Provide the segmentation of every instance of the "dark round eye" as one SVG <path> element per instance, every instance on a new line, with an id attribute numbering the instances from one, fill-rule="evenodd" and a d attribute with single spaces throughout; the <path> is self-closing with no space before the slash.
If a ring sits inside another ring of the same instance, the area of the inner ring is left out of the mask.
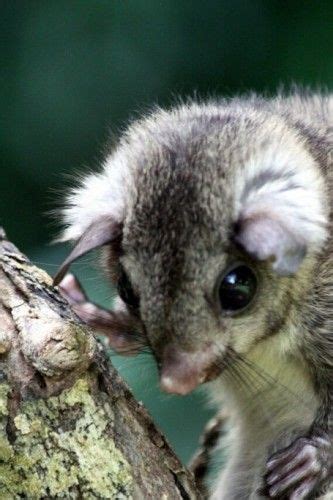
<path id="1" fill-rule="evenodd" d="M 257 280 L 255 275 L 251 268 L 244 264 L 236 266 L 230 270 L 225 274 L 220 282 L 218 292 L 220 304 L 223 311 L 230 312 L 240 311 L 248 305 L 254 297 L 257 290 Z"/>
<path id="2" fill-rule="evenodd" d="M 139 298 L 133 289 L 129 279 L 127 275 L 123 269 L 121 271 L 120 277 L 118 281 L 117 287 L 118 293 L 121 299 L 129 306 L 134 309 L 138 309 L 140 303 Z"/>

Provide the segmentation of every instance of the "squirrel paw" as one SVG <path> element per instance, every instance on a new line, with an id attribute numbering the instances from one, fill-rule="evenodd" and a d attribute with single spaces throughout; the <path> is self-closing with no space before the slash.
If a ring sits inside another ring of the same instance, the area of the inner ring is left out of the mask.
<path id="1" fill-rule="evenodd" d="M 272 455 L 266 464 L 267 470 L 265 477 L 266 489 L 269 498 L 287 498 L 290 500 L 301 500 L 306 498 L 319 487 L 322 482 L 327 478 L 331 470 L 330 457 L 332 453 L 331 444 L 328 438 L 317 437 L 301 437 L 297 439 L 288 447 Z"/>

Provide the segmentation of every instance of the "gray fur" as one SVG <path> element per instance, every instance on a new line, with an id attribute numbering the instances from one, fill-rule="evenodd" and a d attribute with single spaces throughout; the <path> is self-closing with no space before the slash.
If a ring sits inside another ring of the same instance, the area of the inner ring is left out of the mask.
<path id="1" fill-rule="evenodd" d="M 332 480 L 333 398 L 333 280 L 332 252 L 332 154 L 333 96 L 296 93 L 267 100 L 256 96 L 209 102 L 183 104 L 168 111 L 158 109 L 130 126 L 117 147 L 107 158 L 101 172 L 87 177 L 70 195 L 63 215 L 67 226 L 62 239 L 78 239 L 94 221 L 103 216 L 123 225 L 122 251 L 116 263 L 107 256 L 113 249 L 105 250 L 111 276 L 120 264 L 125 270 L 139 299 L 142 330 L 159 363 L 163 363 L 166 346 L 188 354 L 188 372 L 180 373 L 179 380 L 185 380 L 191 370 L 191 362 L 207 348 L 221 368 L 216 381 L 211 384 L 214 400 L 229 407 L 237 434 L 232 437 L 230 462 L 217 484 L 214 498 L 223 500 L 261 498 L 259 489 L 264 487 L 265 466 L 269 456 L 304 437 L 312 439 L 309 449 L 322 434 L 329 445 L 328 454 L 320 449 L 319 463 L 330 470 L 314 487 L 311 498 L 320 498 Z M 251 307 L 243 313 L 232 317 L 221 313 L 216 296 L 216 282 L 221 273 L 233 262 L 237 260 L 251 264 L 259 278 L 259 292 Z M 248 364 L 237 361 L 224 371 L 230 351 L 244 358 Z M 185 370 L 174 357 L 175 369 Z"/>

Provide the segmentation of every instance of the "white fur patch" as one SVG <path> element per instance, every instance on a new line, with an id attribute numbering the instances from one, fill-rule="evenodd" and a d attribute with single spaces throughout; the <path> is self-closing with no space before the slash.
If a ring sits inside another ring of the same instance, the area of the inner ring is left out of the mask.
<path id="1" fill-rule="evenodd" d="M 120 154 L 115 154 L 108 158 L 103 166 L 103 171 L 99 173 L 89 175 L 81 180 L 80 185 L 72 190 L 67 197 L 65 208 L 62 210 L 63 220 L 67 227 L 58 241 L 77 240 L 93 222 L 105 216 L 112 217 L 116 222 L 120 222 L 124 219 L 126 200 L 126 187 L 130 174 L 126 159 Z"/>
<path id="2" fill-rule="evenodd" d="M 301 141 L 297 139 L 291 131 L 286 132 L 282 128 L 279 142 L 274 141 L 260 148 L 260 153 L 248 160 L 241 172 L 237 172 L 234 179 L 235 187 L 235 220 L 250 221 L 251 226 L 245 239 L 249 247 L 249 251 L 257 255 L 259 259 L 265 259 L 274 255 L 276 259 L 275 268 L 283 271 L 283 259 L 290 253 L 288 265 L 297 267 L 297 259 L 292 260 L 297 251 L 301 252 L 302 247 L 306 249 L 318 249 L 327 237 L 328 203 L 324 183 L 317 166 Z"/>

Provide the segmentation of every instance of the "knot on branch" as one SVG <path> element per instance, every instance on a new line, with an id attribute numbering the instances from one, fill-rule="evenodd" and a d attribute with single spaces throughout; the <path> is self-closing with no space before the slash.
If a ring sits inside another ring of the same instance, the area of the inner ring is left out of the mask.
<path id="1" fill-rule="evenodd" d="M 97 346 L 96 341 L 92 334 L 79 320 L 71 310 L 69 305 L 52 286 L 51 278 L 47 274 L 30 263 L 5 237 L 4 231 L 0 231 L 0 354 L 6 355 L 6 363 L 0 361 L 0 370 L 19 387 L 28 387 L 40 396 L 49 396 L 58 392 L 67 386 L 73 384 L 75 376 L 86 371 L 94 359 Z"/>

